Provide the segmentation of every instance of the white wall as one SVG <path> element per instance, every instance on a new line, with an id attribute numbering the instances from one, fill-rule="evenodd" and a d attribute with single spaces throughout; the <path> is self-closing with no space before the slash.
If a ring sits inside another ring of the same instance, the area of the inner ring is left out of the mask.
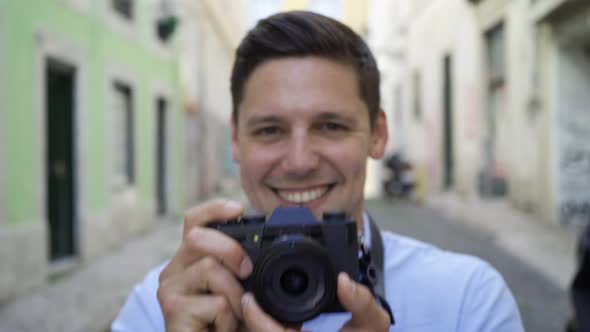
<path id="1" fill-rule="evenodd" d="M 223 171 L 227 165 L 229 146 L 230 122 L 232 106 L 230 90 L 230 77 L 235 49 L 244 32 L 247 12 L 243 1 L 235 2 L 202 1 L 197 3 L 185 0 L 183 18 L 182 37 L 185 41 L 180 50 L 181 62 L 181 75 L 185 107 L 188 112 L 185 116 L 186 140 L 186 164 L 185 205 L 189 206 L 217 191 L 225 180 Z"/>
<path id="2" fill-rule="evenodd" d="M 557 96 L 556 101 L 557 105 L 557 145 L 558 149 L 557 160 L 558 179 L 557 184 L 557 207 L 558 219 L 564 223 L 574 223 L 583 224 L 590 221 L 590 156 L 590 24 L 588 20 L 590 9 L 590 4 L 583 12 L 579 13 L 566 22 L 556 27 L 555 36 L 558 44 L 557 63 Z"/>
<path id="3" fill-rule="evenodd" d="M 590 56 L 584 54 L 580 48 L 568 50 L 563 50 L 559 58 L 559 105 L 558 128 L 559 166 L 559 181 L 558 185 L 560 220 L 567 223 L 586 223 L 590 217 L 590 92 Z"/>
<path id="4" fill-rule="evenodd" d="M 482 110 L 481 103 L 482 97 L 481 88 L 482 66 L 481 39 L 473 10 L 463 0 L 434 0 L 410 21 L 407 49 L 407 64 L 404 76 L 403 98 L 404 118 L 408 120 L 409 137 L 408 152 L 413 160 L 418 163 L 419 171 L 425 175 L 425 191 L 436 192 L 442 188 L 443 163 L 443 82 L 443 60 L 445 55 L 451 55 L 453 66 L 453 93 L 452 97 L 455 179 L 456 187 L 459 191 L 471 194 L 475 191 L 475 177 L 479 167 L 479 158 Z M 416 71 L 421 72 L 421 88 L 422 118 L 417 120 L 414 114 L 414 99 L 413 76 Z"/>
<path id="5" fill-rule="evenodd" d="M 399 12 L 397 7 L 399 0 L 373 0 L 368 2 L 367 14 L 369 18 L 367 22 L 368 34 L 367 42 L 377 62 L 381 77 L 381 106 L 386 114 L 389 133 L 389 142 L 385 153 L 391 153 L 400 143 L 401 130 L 396 130 L 398 123 L 394 122 L 395 112 L 400 110 L 395 109 L 395 97 L 393 92 L 396 86 L 400 86 L 400 71 L 403 64 L 402 53 L 402 37 L 399 33 L 400 29 Z M 365 191 L 365 196 L 370 197 L 380 195 L 382 178 L 385 177 L 382 160 L 369 160 Z"/>

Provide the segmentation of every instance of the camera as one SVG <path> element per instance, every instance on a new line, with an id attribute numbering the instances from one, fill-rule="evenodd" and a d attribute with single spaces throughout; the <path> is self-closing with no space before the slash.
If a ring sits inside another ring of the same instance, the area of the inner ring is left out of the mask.
<path id="1" fill-rule="evenodd" d="M 297 323 L 306 321 L 322 313 L 344 311 L 336 295 L 338 272 L 345 272 L 354 280 L 359 280 L 359 250 L 356 223 L 341 212 L 325 212 L 320 223 L 307 207 L 277 207 L 266 221 L 265 216 L 245 216 L 240 219 L 231 220 L 224 224 L 215 224 L 208 226 L 223 232 L 239 242 L 253 263 L 253 271 L 249 278 L 241 281 L 244 289 L 253 293 L 261 308 L 277 320 L 284 323 Z"/>

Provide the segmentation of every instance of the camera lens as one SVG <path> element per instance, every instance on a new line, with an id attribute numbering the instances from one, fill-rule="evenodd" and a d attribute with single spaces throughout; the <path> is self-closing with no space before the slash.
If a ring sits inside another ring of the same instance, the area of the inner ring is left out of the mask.
<path id="1" fill-rule="evenodd" d="M 337 275 L 327 253 L 320 243 L 309 237 L 301 235 L 285 235 L 277 239 L 260 254 L 251 277 L 255 297 L 264 310 L 279 321 L 291 323 L 306 321 L 316 316 L 328 308 L 336 300 L 336 283 Z"/>
<path id="2" fill-rule="evenodd" d="M 305 272 L 299 269 L 287 269 L 283 274 L 280 279 L 281 287 L 286 293 L 290 295 L 297 296 L 303 294 L 307 288 L 309 282 L 308 277 Z"/>

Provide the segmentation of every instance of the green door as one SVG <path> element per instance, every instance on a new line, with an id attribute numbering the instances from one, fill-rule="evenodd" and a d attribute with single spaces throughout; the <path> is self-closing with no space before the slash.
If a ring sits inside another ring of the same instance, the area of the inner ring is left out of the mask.
<path id="1" fill-rule="evenodd" d="M 74 158 L 74 113 L 75 68 L 56 61 L 49 59 L 46 62 L 46 155 L 47 193 L 46 198 L 47 218 L 49 222 L 50 250 L 50 257 L 51 261 L 69 257 L 75 255 L 74 234 L 75 206 L 75 186 L 74 181 L 75 177 Z"/>

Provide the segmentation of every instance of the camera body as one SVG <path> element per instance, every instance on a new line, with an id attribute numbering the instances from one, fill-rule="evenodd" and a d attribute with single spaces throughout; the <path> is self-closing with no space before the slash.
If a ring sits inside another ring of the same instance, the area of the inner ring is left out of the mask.
<path id="1" fill-rule="evenodd" d="M 241 282 L 244 290 L 252 292 L 263 310 L 280 322 L 289 323 L 303 322 L 325 312 L 344 312 L 336 294 L 338 272 L 345 272 L 354 280 L 359 280 L 358 241 L 356 223 L 341 212 L 324 213 L 320 223 L 306 207 L 277 207 L 266 221 L 264 216 L 246 216 L 236 220 L 231 220 L 224 224 L 214 224 L 209 226 L 224 233 L 238 241 L 252 261 L 254 266 L 251 276 Z"/>

